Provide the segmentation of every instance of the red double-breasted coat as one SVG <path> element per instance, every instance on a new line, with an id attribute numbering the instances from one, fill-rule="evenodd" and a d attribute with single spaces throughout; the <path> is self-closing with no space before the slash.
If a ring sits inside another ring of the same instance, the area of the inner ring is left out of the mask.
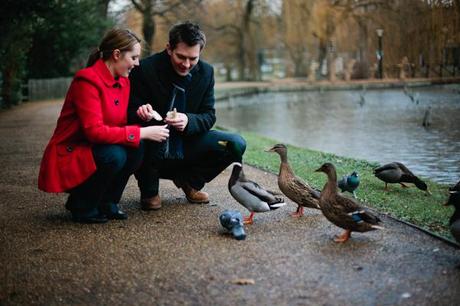
<path id="1" fill-rule="evenodd" d="M 48 192 L 63 192 L 79 185 L 91 176 L 96 170 L 96 165 L 92 153 L 92 144 L 119 144 L 134 147 L 139 146 L 140 136 L 140 127 L 136 125 L 127 126 L 127 111 L 130 86 L 129 79 L 125 77 L 114 78 L 101 58 L 93 66 L 80 70 L 75 76 L 67 93 L 54 133 L 45 150 L 40 169 L 38 183 L 39 189 Z"/>

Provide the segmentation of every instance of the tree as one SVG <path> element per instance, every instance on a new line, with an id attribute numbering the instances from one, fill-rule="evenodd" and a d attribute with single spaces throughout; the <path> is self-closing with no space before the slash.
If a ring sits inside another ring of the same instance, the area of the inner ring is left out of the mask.
<path id="1" fill-rule="evenodd" d="M 48 1 L 9 0 L 8 0 L 2 6 L 0 12 L 0 27 L 2 31 L 0 38 L 0 55 L 2 59 L 0 63 L 2 82 L 2 102 L 1 107 L 9 107 L 19 102 L 21 97 L 20 93 L 21 85 L 21 81 L 25 74 L 27 54 L 31 46 L 32 38 L 36 25 L 43 21 L 42 16 L 49 5 Z"/>
<path id="2" fill-rule="evenodd" d="M 167 14 L 179 14 L 179 9 L 182 8 L 189 12 L 191 7 L 199 4 L 202 0 L 163 0 L 165 1 L 157 0 L 131 0 L 131 2 L 136 11 L 140 13 L 142 17 L 142 31 L 145 42 L 144 55 L 148 55 L 152 53 L 157 24 L 157 18 L 167 18 Z"/>
<path id="3" fill-rule="evenodd" d="M 254 27 L 254 12 L 259 9 L 262 2 L 261 0 L 234 0 L 232 1 L 221 1 L 212 3 L 208 3 L 207 15 L 212 17 L 205 21 L 207 28 L 216 32 L 214 38 L 221 41 L 225 46 L 223 50 L 219 50 L 218 53 L 224 52 L 227 55 L 225 60 L 227 64 L 231 63 L 237 66 L 239 80 L 256 80 L 260 78 L 258 66 L 257 54 L 258 46 L 255 44 L 258 39 L 257 27 Z"/>
<path id="4" fill-rule="evenodd" d="M 67 76 L 71 75 L 77 70 L 83 68 L 86 63 L 87 58 L 91 50 L 97 47 L 106 29 L 114 25 L 110 20 L 106 18 L 108 1 L 97 1 L 98 5 L 94 5 L 94 1 L 88 0 L 81 0 L 77 2 L 70 0 L 54 1 L 43 15 L 43 21 L 36 26 L 32 39 L 32 46 L 28 56 L 29 78 L 45 78 Z"/>
<path id="5" fill-rule="evenodd" d="M 307 72 L 307 53 L 311 40 L 311 35 L 307 35 L 310 33 L 312 10 L 313 2 L 308 2 L 300 0 L 292 0 L 290 1 L 283 1 L 283 10 L 282 14 L 283 20 L 283 30 L 284 44 L 293 63 L 295 77 L 299 77 L 306 76 Z"/>

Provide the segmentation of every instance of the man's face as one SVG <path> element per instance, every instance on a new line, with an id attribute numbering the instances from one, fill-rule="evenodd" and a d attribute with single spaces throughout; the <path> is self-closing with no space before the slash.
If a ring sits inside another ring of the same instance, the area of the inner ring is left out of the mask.
<path id="1" fill-rule="evenodd" d="M 182 42 L 177 44 L 175 49 L 172 49 L 168 43 L 167 47 L 167 51 L 170 56 L 172 65 L 175 72 L 181 76 L 186 76 L 193 68 L 197 64 L 199 60 L 200 52 L 200 43 L 193 46 L 189 46 Z"/>

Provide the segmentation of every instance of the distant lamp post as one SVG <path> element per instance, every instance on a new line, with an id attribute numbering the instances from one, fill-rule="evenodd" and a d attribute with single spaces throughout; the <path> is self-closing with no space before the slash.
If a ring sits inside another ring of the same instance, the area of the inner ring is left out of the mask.
<path id="1" fill-rule="evenodd" d="M 381 79 L 383 79 L 383 56 L 382 43 L 382 39 L 384 31 L 383 29 L 377 29 L 376 32 L 377 32 L 378 40 L 378 50 L 377 54 L 378 64 L 378 77 Z"/>

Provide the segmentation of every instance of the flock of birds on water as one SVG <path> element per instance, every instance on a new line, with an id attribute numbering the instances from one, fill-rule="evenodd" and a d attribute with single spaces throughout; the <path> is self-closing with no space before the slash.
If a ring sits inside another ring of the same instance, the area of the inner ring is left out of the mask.
<path id="1" fill-rule="evenodd" d="M 310 186 L 307 182 L 296 176 L 288 161 L 287 148 L 284 144 L 276 144 L 266 152 L 278 153 L 281 161 L 278 177 L 278 186 L 282 194 L 262 188 L 258 183 L 250 180 L 245 176 L 241 162 L 234 163 L 233 169 L 228 184 L 229 192 L 236 201 L 249 210 L 250 215 L 244 218 L 244 224 L 252 224 L 255 213 L 267 212 L 278 209 L 286 204 L 281 196 L 284 195 L 299 206 L 292 217 L 301 217 L 305 208 L 320 210 L 327 220 L 345 230 L 342 234 L 334 237 L 334 241 L 338 243 L 344 243 L 350 238 L 352 232 L 365 232 L 382 229 L 381 220 L 374 214 L 360 205 L 356 198 L 355 190 L 359 185 L 359 175 L 355 172 L 338 180 L 335 166 L 331 163 L 325 163 L 315 171 L 324 173 L 329 178 L 321 191 Z M 398 162 L 393 162 L 374 169 L 374 175 L 385 183 L 385 190 L 388 190 L 388 184 L 399 184 L 404 188 L 409 187 L 404 183 L 411 183 L 428 195 L 431 194 L 426 183 L 415 175 L 404 165 Z M 450 197 L 445 205 L 453 205 L 455 209 L 449 223 L 452 235 L 460 244 L 460 181 L 454 186 L 449 188 Z M 229 141 L 218 142 L 241 161 L 242 157 L 242 150 L 236 143 Z M 354 198 L 348 197 L 338 192 L 339 187 L 344 192 L 351 192 Z"/>

